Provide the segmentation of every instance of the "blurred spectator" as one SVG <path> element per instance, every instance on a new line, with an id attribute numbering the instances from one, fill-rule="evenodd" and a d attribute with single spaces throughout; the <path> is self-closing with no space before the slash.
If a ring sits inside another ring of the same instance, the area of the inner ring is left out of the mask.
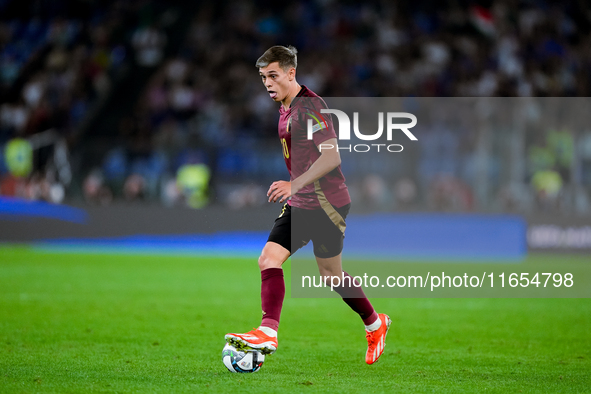
<path id="1" fill-rule="evenodd" d="M 16 138 L 9 141 L 6 145 L 4 155 L 7 167 L 11 175 L 17 177 L 27 177 L 31 172 L 33 168 L 33 150 L 30 142 L 21 138 Z"/>
<path id="2" fill-rule="evenodd" d="M 550 169 L 548 170 L 540 170 L 535 173 L 532 178 L 532 185 L 535 191 L 538 204 L 544 211 L 557 209 L 559 202 L 558 198 L 563 186 L 563 181 L 559 173 L 554 170 Z"/>
<path id="3" fill-rule="evenodd" d="M 581 165 L 580 172 L 581 183 L 587 187 L 591 187 L 591 131 L 587 131 L 582 137 L 579 143 L 578 147 L 578 151 L 581 162 L 580 165 Z"/>
<path id="4" fill-rule="evenodd" d="M 227 194 L 227 199 L 226 204 L 232 209 L 242 209 L 252 207 L 260 206 L 264 204 L 266 200 L 266 193 L 263 187 L 250 184 L 251 185 L 243 185 L 235 187 Z"/>
<path id="5" fill-rule="evenodd" d="M 470 187 L 458 179 L 447 175 L 443 175 L 436 177 L 430 187 L 429 195 L 430 199 L 430 204 L 435 210 L 442 211 L 470 211 L 474 209 L 474 198 Z"/>
<path id="6" fill-rule="evenodd" d="M 384 179 L 378 175 L 374 174 L 370 174 L 363 179 L 362 186 L 362 204 L 367 207 L 375 209 L 384 209 L 389 208 L 389 204 L 391 203 L 391 197 L 388 188 L 388 186 Z"/>
<path id="7" fill-rule="evenodd" d="M 209 198 L 209 193 L 210 171 L 206 165 L 202 164 L 186 164 L 179 168 L 177 175 L 177 185 L 185 199 L 187 206 L 194 208 L 203 208 L 208 204 Z"/>
<path id="8" fill-rule="evenodd" d="M 407 209 L 413 207 L 416 203 L 417 193 L 418 195 L 417 187 L 414 181 L 408 178 L 403 178 L 394 183 L 394 197 L 398 207 L 402 209 Z"/>
<path id="9" fill-rule="evenodd" d="M 152 67 L 157 65 L 161 62 L 163 55 L 163 50 L 166 43 L 166 35 L 154 24 L 150 25 L 144 26 L 137 29 L 132 38 L 132 43 L 136 52 L 136 63 L 145 67 Z"/>
<path id="10" fill-rule="evenodd" d="M 104 184 L 104 179 L 100 170 L 95 169 L 86 177 L 83 183 L 83 194 L 86 201 L 91 204 L 102 205 L 108 205 L 112 201 L 113 197 L 111 190 Z"/>
<path id="11" fill-rule="evenodd" d="M 140 200 L 144 198 L 145 192 L 145 187 L 146 187 L 144 178 L 140 174 L 134 173 L 129 176 L 125 181 L 123 189 L 123 194 L 125 198 L 128 202 L 132 202 L 136 200 Z"/>

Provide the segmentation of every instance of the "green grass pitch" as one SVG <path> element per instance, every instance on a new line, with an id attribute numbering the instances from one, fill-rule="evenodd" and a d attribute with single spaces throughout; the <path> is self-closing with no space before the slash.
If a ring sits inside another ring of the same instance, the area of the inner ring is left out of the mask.
<path id="1" fill-rule="evenodd" d="M 202 258 L 183 256 L 161 256 L 43 252 L 25 247 L 0 246 L 0 393 L 94 393 L 245 392 L 249 393 L 384 392 L 591 392 L 591 299 L 374 299 L 376 310 L 389 313 L 393 320 L 385 352 L 378 364 L 369 367 L 363 362 L 366 345 L 362 321 L 338 299 L 285 299 L 281 325 L 279 352 L 268 357 L 260 372 L 253 374 L 229 374 L 220 360 L 227 331 L 246 331 L 260 323 L 259 275 L 255 259 Z"/>

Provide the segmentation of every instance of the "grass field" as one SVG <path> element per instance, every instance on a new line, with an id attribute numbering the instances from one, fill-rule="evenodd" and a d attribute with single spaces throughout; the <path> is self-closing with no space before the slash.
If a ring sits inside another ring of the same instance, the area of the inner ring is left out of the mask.
<path id="1" fill-rule="evenodd" d="M 228 373 L 221 361 L 224 334 L 229 331 L 246 331 L 260 323 L 259 276 L 254 259 L 234 259 L 161 256 L 46 253 L 23 247 L 0 247 L 0 392 L 14 393 L 171 392 L 265 392 L 451 392 L 591 392 L 591 299 L 375 299 L 374 306 L 394 318 L 385 353 L 377 364 L 370 366 L 364 364 L 365 341 L 362 323 L 341 301 L 334 299 L 286 299 L 282 320 L 279 352 L 268 357 L 260 372 L 248 375 Z"/>

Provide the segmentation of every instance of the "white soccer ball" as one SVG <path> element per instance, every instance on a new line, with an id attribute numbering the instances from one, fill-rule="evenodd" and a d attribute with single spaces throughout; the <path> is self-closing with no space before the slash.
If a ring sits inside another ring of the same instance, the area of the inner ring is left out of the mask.
<path id="1" fill-rule="evenodd" d="M 222 356 L 222 360 L 227 369 L 231 372 L 238 373 L 248 373 L 257 372 L 261 367 L 265 359 L 265 355 L 258 351 L 254 350 L 239 350 L 227 342 L 223 349 Z"/>

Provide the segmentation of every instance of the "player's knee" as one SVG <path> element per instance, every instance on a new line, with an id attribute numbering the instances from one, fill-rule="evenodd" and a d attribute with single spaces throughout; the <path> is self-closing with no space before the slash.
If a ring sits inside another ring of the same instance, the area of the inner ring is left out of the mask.
<path id="1" fill-rule="evenodd" d="M 280 268 L 282 264 L 282 262 L 278 260 L 280 259 L 275 258 L 271 255 L 270 254 L 263 251 L 258 260 L 258 264 L 261 271 L 262 271 L 269 268 Z"/>
<path id="2" fill-rule="evenodd" d="M 319 267 L 319 272 L 322 277 L 341 277 L 343 272 L 341 268 L 339 267 L 332 267 L 328 268 L 324 267 Z"/>

